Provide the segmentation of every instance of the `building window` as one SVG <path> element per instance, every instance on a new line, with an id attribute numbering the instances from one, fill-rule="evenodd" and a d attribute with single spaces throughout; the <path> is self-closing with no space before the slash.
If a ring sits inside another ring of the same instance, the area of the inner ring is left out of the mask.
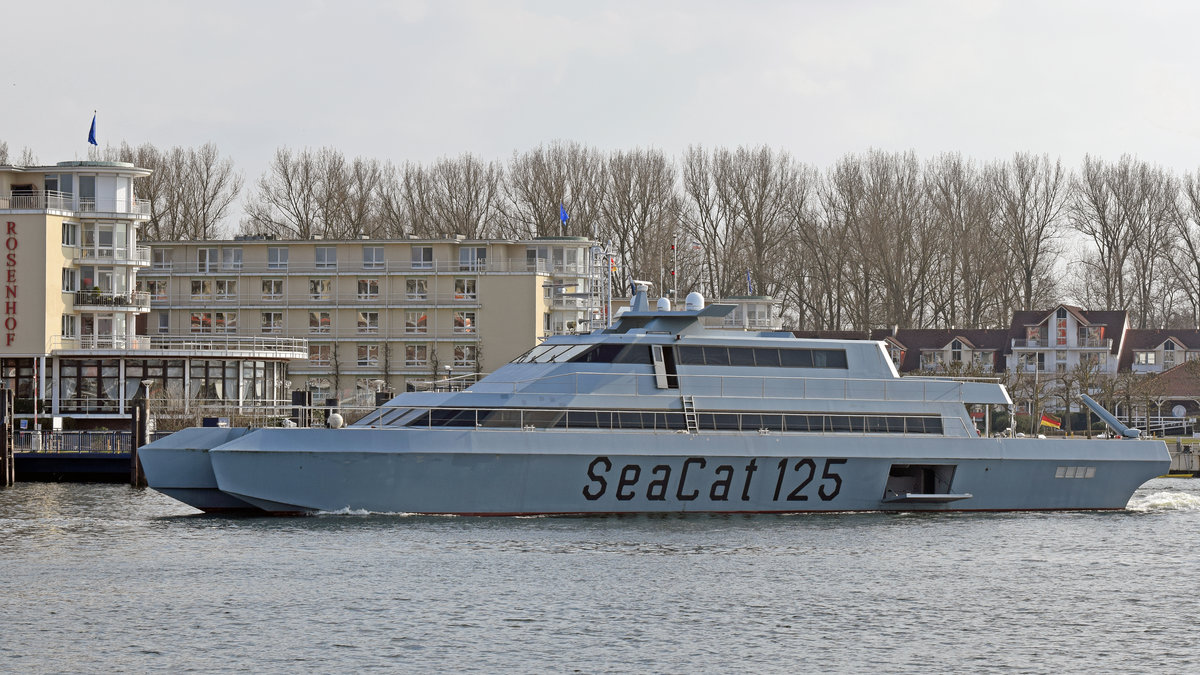
<path id="1" fill-rule="evenodd" d="M 309 344 L 309 360 L 312 365 L 329 365 L 331 357 L 331 345 L 327 344 Z"/>
<path id="2" fill-rule="evenodd" d="M 454 346 L 454 366 L 474 366 L 476 362 L 476 345 L 460 344 Z"/>
<path id="3" fill-rule="evenodd" d="M 482 269 L 486 267 L 487 249 L 484 247 L 464 247 L 459 249 L 459 269 L 463 271 L 469 270 L 473 271 Z"/>
<path id="4" fill-rule="evenodd" d="M 359 344 L 357 350 L 357 366 L 374 366 L 378 365 L 379 359 L 379 345 L 373 344 Z"/>
<path id="5" fill-rule="evenodd" d="M 283 326 L 283 316 L 282 312 L 261 312 L 261 328 L 263 333 L 281 333 Z"/>
<path id="6" fill-rule="evenodd" d="M 454 319 L 454 333 L 474 333 L 477 327 L 476 320 L 476 312 L 455 312 Z"/>
<path id="7" fill-rule="evenodd" d="M 73 223 L 62 223 L 62 246 L 68 246 L 77 247 L 79 243 L 78 234 L 78 225 Z"/>
<path id="8" fill-rule="evenodd" d="M 383 269 L 385 265 L 384 254 L 384 249 L 380 246 L 363 246 L 363 269 Z"/>
<path id="9" fill-rule="evenodd" d="M 426 246 L 413 246 L 411 249 L 411 267 L 414 269 L 431 269 L 434 267 L 433 260 L 433 248 Z"/>
<path id="10" fill-rule="evenodd" d="M 158 331 L 161 335 L 169 332 L 169 313 L 165 311 L 158 313 Z"/>
<path id="11" fill-rule="evenodd" d="M 216 298 L 225 300 L 236 299 L 237 295 L 237 288 L 238 284 L 237 280 L 218 279 L 215 283 L 216 293 Z"/>
<path id="12" fill-rule="evenodd" d="M 190 331 L 193 333 L 212 333 L 212 314 L 209 312 L 191 312 Z"/>
<path id="13" fill-rule="evenodd" d="M 78 290 L 78 270 L 66 268 L 62 269 L 62 292 L 73 292 Z"/>
<path id="14" fill-rule="evenodd" d="M 1021 361 L 1022 369 L 1027 372 L 1041 371 L 1045 372 L 1045 354 L 1042 352 L 1021 353 Z"/>
<path id="15" fill-rule="evenodd" d="M 455 279 L 454 296 L 455 300 L 474 300 L 477 298 L 476 287 L 476 279 L 462 278 Z"/>
<path id="16" fill-rule="evenodd" d="M 262 291 L 262 296 L 264 300 L 278 300 L 283 298 L 283 279 L 263 279 L 261 283 Z"/>
<path id="17" fill-rule="evenodd" d="M 1156 355 L 1154 351 L 1135 351 L 1135 363 L 1139 365 L 1156 365 Z"/>
<path id="18" fill-rule="evenodd" d="M 289 249 L 282 247 L 268 247 L 268 269 L 288 269 Z"/>
<path id="19" fill-rule="evenodd" d="M 405 365 L 409 367 L 420 366 L 426 366 L 428 363 L 428 345 L 421 345 L 410 344 L 405 346 Z"/>
<path id="20" fill-rule="evenodd" d="M 405 332 L 410 334 L 415 333 L 422 334 L 427 332 L 427 313 L 423 310 L 405 311 Z"/>
<path id="21" fill-rule="evenodd" d="M 154 270 L 170 270 L 172 267 L 172 249 L 156 248 L 152 250 L 152 266 Z"/>
<path id="22" fill-rule="evenodd" d="M 378 279 L 358 279 L 358 296 L 359 300 L 377 299 L 379 295 L 379 283 Z"/>
<path id="23" fill-rule="evenodd" d="M 310 287 L 310 297 L 315 300 L 329 300 L 330 298 L 332 284 L 330 279 L 310 279 L 309 283 Z"/>
<path id="24" fill-rule="evenodd" d="M 194 300 L 209 300 L 212 298 L 213 290 L 212 280 L 204 279 L 191 279 L 191 298 Z"/>
<path id="25" fill-rule="evenodd" d="M 326 311 L 309 311 L 309 321 L 310 333 L 317 333 L 328 334 L 331 330 L 331 325 L 330 312 Z"/>
<path id="26" fill-rule="evenodd" d="M 237 312 L 215 312 L 213 321 L 214 333 L 237 333 Z"/>
<path id="27" fill-rule="evenodd" d="M 307 389 L 311 392 L 314 403 L 323 403 L 333 397 L 333 385 L 331 380 L 327 378 L 314 378 L 307 381 Z M 328 360 L 326 360 L 322 365 L 328 365 Z"/>
<path id="28" fill-rule="evenodd" d="M 406 279 L 406 299 L 411 300 L 425 300 L 428 296 L 428 281 L 425 279 Z"/>
<path id="29" fill-rule="evenodd" d="M 216 272 L 218 265 L 218 249 L 214 248 L 201 248 L 197 250 L 197 271 L 200 273 L 205 273 Z"/>
<path id="30" fill-rule="evenodd" d="M 376 311 L 359 311 L 357 321 L 358 333 L 363 334 L 377 334 L 379 331 L 379 313 Z"/>
<path id="31" fill-rule="evenodd" d="M 958 340 L 954 340 L 951 344 L 951 363 L 962 363 L 963 359 L 963 346 L 962 342 Z"/>
<path id="32" fill-rule="evenodd" d="M 167 295 L 168 284 L 167 280 L 155 279 L 149 279 L 144 282 L 144 289 L 149 295 L 152 300 L 167 300 Z"/>
<path id="33" fill-rule="evenodd" d="M 315 266 L 319 269 L 333 269 L 337 267 L 336 256 L 336 247 L 315 247 Z"/>
<path id="34" fill-rule="evenodd" d="M 227 271 L 242 270 L 242 249 L 240 248 L 221 248 L 221 269 Z"/>
<path id="35" fill-rule="evenodd" d="M 78 317 L 74 315 L 66 314 L 61 315 L 61 327 L 62 335 L 68 337 L 74 337 L 78 335 Z"/>

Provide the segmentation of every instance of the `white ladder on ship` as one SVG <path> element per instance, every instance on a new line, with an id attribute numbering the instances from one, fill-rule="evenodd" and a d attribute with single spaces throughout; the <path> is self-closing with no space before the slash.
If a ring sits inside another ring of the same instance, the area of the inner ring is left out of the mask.
<path id="1" fill-rule="evenodd" d="M 699 431 L 697 414 L 695 406 L 694 396 L 690 395 L 681 395 L 682 406 L 685 416 L 685 422 L 687 429 L 690 433 L 695 433 Z"/>

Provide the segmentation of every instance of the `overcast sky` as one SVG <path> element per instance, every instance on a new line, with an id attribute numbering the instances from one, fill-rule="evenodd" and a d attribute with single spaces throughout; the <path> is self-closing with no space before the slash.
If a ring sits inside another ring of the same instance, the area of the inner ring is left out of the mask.
<path id="1" fill-rule="evenodd" d="M 1200 168 L 1200 50 L 1194 36 L 1200 5 L 1182 2 L 652 2 L 440 2 L 141 2 L 10 2 L 3 10 L 5 64 L 0 102 L 0 136 L 15 157 L 28 146 L 43 163 L 86 157 L 91 112 L 97 109 L 100 144 L 152 142 L 161 148 L 215 143 L 253 183 L 278 147 L 333 147 L 347 154 L 401 163 L 469 153 L 496 160 L 556 139 L 577 141 L 604 150 L 656 147 L 675 157 L 691 143 L 707 146 L 770 145 L 818 167 L 869 148 L 916 151 L 921 158 L 952 150 L 984 161 L 1028 150 L 1060 157 L 1073 168 L 1087 151 L 1115 161 L 1124 152 L 1182 172 Z"/>

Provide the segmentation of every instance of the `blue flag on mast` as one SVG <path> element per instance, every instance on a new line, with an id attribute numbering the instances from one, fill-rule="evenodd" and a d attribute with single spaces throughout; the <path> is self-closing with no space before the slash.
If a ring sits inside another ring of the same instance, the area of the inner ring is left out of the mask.
<path id="1" fill-rule="evenodd" d="M 96 138 L 96 114 L 94 113 L 93 119 L 91 125 L 88 137 L 88 142 L 93 145 L 98 145 Z"/>
<path id="2" fill-rule="evenodd" d="M 566 209 L 564 204 L 560 203 L 560 219 L 564 228 L 566 227 L 569 219 L 569 216 Z"/>
<path id="3" fill-rule="evenodd" d="M 746 272 L 747 288 L 747 295 L 753 295 L 753 288 L 751 278 L 751 273 L 748 268 Z"/>

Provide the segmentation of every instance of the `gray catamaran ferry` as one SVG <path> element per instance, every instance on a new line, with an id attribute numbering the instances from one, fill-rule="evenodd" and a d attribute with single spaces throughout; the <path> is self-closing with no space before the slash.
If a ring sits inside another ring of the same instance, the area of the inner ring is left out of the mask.
<path id="1" fill-rule="evenodd" d="M 629 309 L 611 327 L 583 335 L 553 337 L 461 392 L 405 392 L 344 429 L 187 429 L 143 447 L 139 452 L 150 487 L 207 512 L 252 511 L 286 514 L 344 510 L 393 513 L 495 515 L 674 512 L 773 513 L 828 511 L 897 511 L 1122 509 L 1140 484 L 1169 470 L 1169 455 L 1163 441 L 1046 439 L 980 436 L 967 406 L 1012 405 L 1007 391 L 999 383 L 899 376 L 880 342 L 798 339 L 789 333 L 717 330 L 703 327 L 701 317 L 725 315 L 731 306 L 708 305 L 693 293 L 683 311 L 671 311 L 664 300 L 653 310 L 641 285 Z M 1137 436 L 1109 415 L 1105 418 L 1123 434 Z"/>

